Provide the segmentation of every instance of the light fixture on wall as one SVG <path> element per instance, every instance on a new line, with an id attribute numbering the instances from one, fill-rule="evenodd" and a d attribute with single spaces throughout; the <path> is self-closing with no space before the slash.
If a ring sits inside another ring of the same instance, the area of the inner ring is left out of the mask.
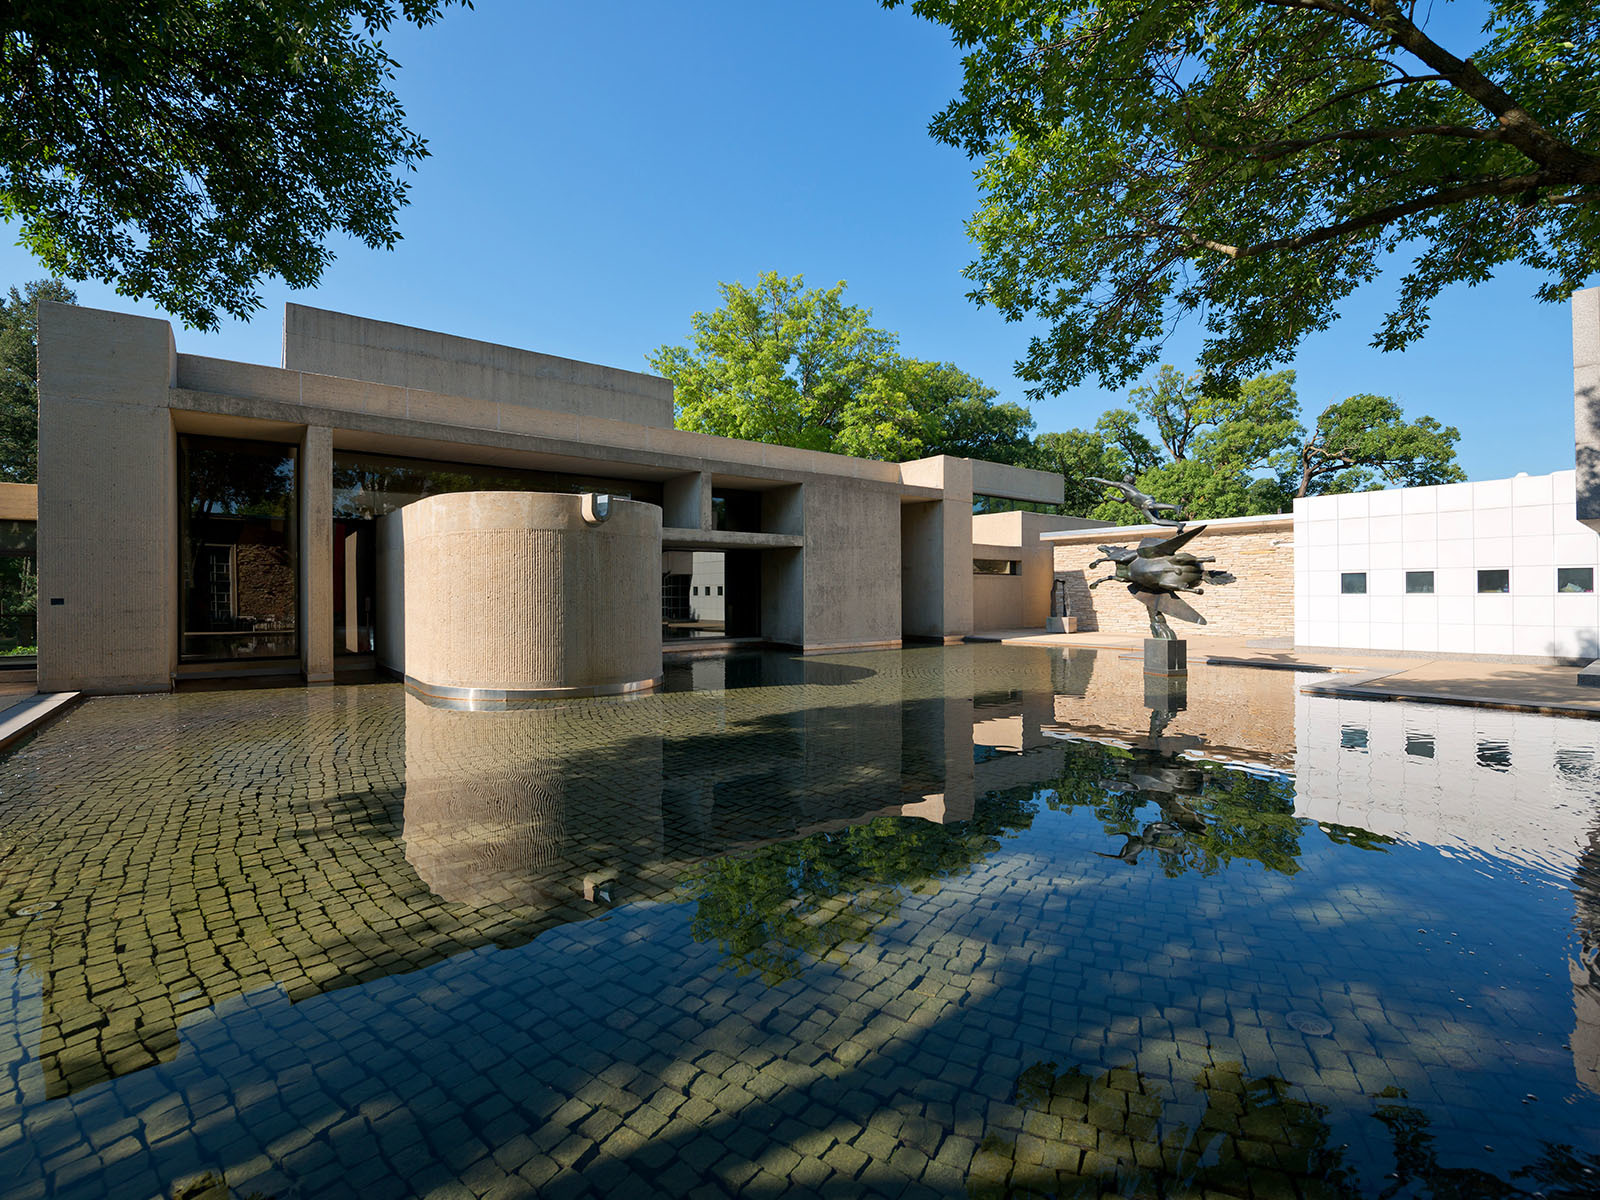
<path id="1" fill-rule="evenodd" d="M 609 517 L 612 499 L 610 493 L 583 493 L 581 511 L 583 520 L 590 525 L 603 523 Z"/>

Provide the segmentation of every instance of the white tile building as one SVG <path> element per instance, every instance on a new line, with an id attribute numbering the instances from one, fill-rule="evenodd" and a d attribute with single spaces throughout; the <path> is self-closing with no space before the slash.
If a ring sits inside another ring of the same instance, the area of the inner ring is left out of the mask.
<path id="1" fill-rule="evenodd" d="M 1295 642 L 1302 646 L 1580 659 L 1600 659 L 1600 536 L 1575 519 L 1575 471 L 1548 475 L 1303 499 L 1295 502 Z"/>

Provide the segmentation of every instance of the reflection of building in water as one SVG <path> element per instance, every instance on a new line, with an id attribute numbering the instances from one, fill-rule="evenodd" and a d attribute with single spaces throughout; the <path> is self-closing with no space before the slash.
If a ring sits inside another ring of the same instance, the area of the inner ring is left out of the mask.
<path id="1" fill-rule="evenodd" d="M 1297 815 L 1477 856 L 1484 854 L 1545 869 L 1566 870 L 1575 846 L 1583 848 L 1573 881 L 1581 953 L 1571 964 L 1576 1026 L 1570 1043 L 1578 1082 L 1600 1093 L 1600 847 L 1600 739 L 1595 722 L 1518 714 L 1489 709 L 1298 696 L 1296 705 L 1298 756 Z"/>

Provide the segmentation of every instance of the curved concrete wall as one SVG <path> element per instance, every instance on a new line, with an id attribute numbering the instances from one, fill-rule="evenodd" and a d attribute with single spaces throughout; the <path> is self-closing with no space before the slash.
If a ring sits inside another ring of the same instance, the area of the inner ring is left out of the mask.
<path id="1" fill-rule="evenodd" d="M 419 689 L 445 696 L 476 694 L 483 698 L 618 692 L 654 685 L 661 675 L 661 521 L 658 507 L 613 499 L 608 520 L 594 525 L 583 520 L 581 495 L 513 492 L 466 492 L 429 497 L 398 510 L 380 521 L 380 663 L 401 672 Z"/>

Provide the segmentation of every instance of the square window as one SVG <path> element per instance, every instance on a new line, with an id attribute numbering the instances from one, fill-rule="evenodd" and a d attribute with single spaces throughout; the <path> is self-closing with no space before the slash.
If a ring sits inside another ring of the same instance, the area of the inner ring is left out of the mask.
<path id="1" fill-rule="evenodd" d="M 1478 594 L 1497 593 L 1509 593 L 1509 569 L 1489 569 L 1477 571 L 1477 590 Z"/>
<path id="2" fill-rule="evenodd" d="M 1367 594 L 1367 576 L 1365 572 L 1341 573 L 1341 593 L 1346 595 Z"/>
<path id="3" fill-rule="evenodd" d="M 1556 589 L 1558 593 L 1594 593 L 1594 570 L 1591 566 L 1581 568 L 1558 568 L 1557 572 Z"/>
<path id="4" fill-rule="evenodd" d="M 1407 594 L 1433 594 L 1435 589 L 1434 584 L 1434 571 L 1406 571 L 1405 576 L 1405 590 Z"/>
<path id="5" fill-rule="evenodd" d="M 1347 725 L 1341 728 L 1341 747 L 1345 749 L 1364 750 L 1368 749 L 1368 730 L 1363 727 Z"/>

